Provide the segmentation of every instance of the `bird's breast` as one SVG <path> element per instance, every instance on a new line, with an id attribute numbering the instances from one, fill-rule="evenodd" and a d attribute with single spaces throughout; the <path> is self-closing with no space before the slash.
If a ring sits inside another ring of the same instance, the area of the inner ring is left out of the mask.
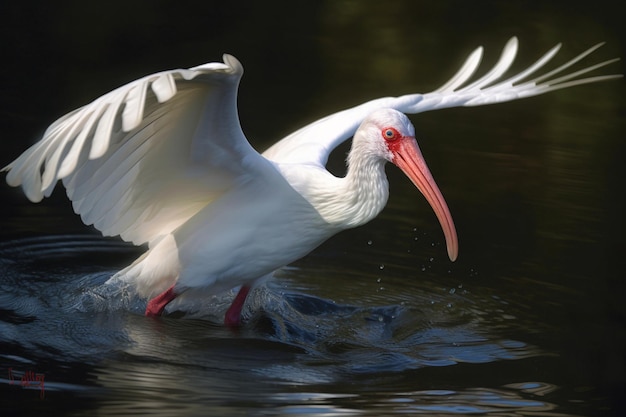
<path id="1" fill-rule="evenodd" d="M 286 182 L 270 183 L 259 181 L 229 192 L 199 212 L 174 233 L 178 248 L 181 267 L 179 284 L 190 287 L 211 285 L 226 281 L 233 286 L 255 280 L 306 255 L 320 244 L 338 231 L 324 220 L 313 206 Z"/>

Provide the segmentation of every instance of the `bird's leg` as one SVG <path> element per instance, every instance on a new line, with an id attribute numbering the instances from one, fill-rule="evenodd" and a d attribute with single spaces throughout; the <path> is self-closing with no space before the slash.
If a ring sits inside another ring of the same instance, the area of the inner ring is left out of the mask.
<path id="1" fill-rule="evenodd" d="M 159 295 L 149 301 L 146 308 L 145 316 L 149 317 L 153 317 L 160 316 L 163 312 L 167 304 L 173 300 L 177 295 L 174 291 L 174 284 L 171 287 Z"/>
<path id="2" fill-rule="evenodd" d="M 249 285 L 243 285 L 225 314 L 224 324 L 229 327 L 238 327 L 241 323 L 241 312 L 250 289 Z M 178 295 L 174 291 L 174 285 L 165 291 L 152 299 L 148 302 L 145 313 L 146 317 L 153 317 L 160 316 L 163 312 L 167 304 L 173 300 Z"/>
<path id="3" fill-rule="evenodd" d="M 240 289 L 237 295 L 228 309 L 225 315 L 224 324 L 229 327 L 238 327 L 241 323 L 241 312 L 246 299 L 248 294 L 250 290 L 250 286 L 244 284 Z"/>

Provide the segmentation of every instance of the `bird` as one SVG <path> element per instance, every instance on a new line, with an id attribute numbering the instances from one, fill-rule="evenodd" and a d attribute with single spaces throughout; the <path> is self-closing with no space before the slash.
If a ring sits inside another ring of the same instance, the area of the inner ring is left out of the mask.
<path id="1" fill-rule="evenodd" d="M 242 131 L 237 108 L 237 94 L 244 67 L 234 56 L 224 54 L 223 61 L 154 73 L 124 85 L 63 116 L 49 126 L 41 139 L 4 168 L 9 186 L 20 186 L 28 199 L 36 203 L 49 196 L 60 180 L 75 211 L 86 225 L 92 225 L 105 236 L 117 236 L 136 245 L 147 245 L 147 249 L 137 260 L 111 277 L 131 283 L 147 302 L 145 316 L 156 317 L 165 314 L 168 304 L 185 292 L 204 291 L 215 294 L 231 290 L 239 290 L 224 316 L 224 325 L 235 327 L 242 325 L 242 310 L 251 288 L 278 269 L 303 257 L 336 233 L 365 224 L 377 216 L 384 207 L 390 194 L 385 169 L 388 162 L 400 168 L 426 198 L 442 227 L 449 259 L 455 261 L 458 254 L 458 239 L 452 216 L 418 146 L 414 127 L 407 115 L 451 107 L 494 104 L 538 95 L 564 88 L 613 79 L 622 75 L 579 76 L 617 61 L 613 59 L 562 75 L 558 75 L 602 46 L 598 44 L 553 70 L 527 80 L 556 56 L 562 44 L 556 45 L 525 70 L 504 79 L 517 54 L 519 41 L 515 36 L 506 43 L 497 63 L 483 76 L 471 81 L 482 60 L 483 47 L 476 48 L 450 80 L 431 93 L 378 98 L 333 114 L 309 124 L 283 138 L 261 153 L 254 149 Z M 335 176 L 325 168 L 330 153 L 341 143 L 352 138 L 345 176 Z"/>

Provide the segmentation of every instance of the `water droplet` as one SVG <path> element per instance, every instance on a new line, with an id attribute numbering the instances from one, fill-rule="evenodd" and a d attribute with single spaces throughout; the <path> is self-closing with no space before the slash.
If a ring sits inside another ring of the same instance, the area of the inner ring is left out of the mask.
<path id="1" fill-rule="evenodd" d="M 383 265 L 385 264 L 381 264 L 379 267 L 380 270 L 383 270 L 385 266 Z"/>
<path id="2" fill-rule="evenodd" d="M 380 283 L 382 280 L 382 278 L 377 278 L 377 283 Z"/>
<path id="3" fill-rule="evenodd" d="M 456 290 L 455 288 L 451 288 L 449 291 L 449 294 L 455 294 Z"/>
<path id="4" fill-rule="evenodd" d="M 434 260 L 433 256 L 432 258 L 431 256 L 429 259 L 429 262 L 433 262 Z"/>
<path id="5" fill-rule="evenodd" d="M 372 243 L 372 240 L 368 240 L 367 243 L 367 245 L 372 245 L 373 241 Z"/>

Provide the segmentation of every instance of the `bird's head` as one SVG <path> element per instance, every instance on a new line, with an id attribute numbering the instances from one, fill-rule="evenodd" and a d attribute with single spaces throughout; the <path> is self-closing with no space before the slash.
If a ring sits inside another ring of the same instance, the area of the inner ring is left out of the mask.
<path id="1" fill-rule="evenodd" d="M 364 133 L 360 145 L 366 147 L 370 155 L 391 162 L 402 170 L 424 196 L 434 211 L 441 225 L 446 239 L 448 255 L 452 261 L 456 260 L 458 252 L 458 240 L 454 224 L 445 200 L 432 176 L 415 139 L 415 129 L 406 115 L 393 109 L 381 109 L 370 114 L 364 121 L 359 129 Z"/>

